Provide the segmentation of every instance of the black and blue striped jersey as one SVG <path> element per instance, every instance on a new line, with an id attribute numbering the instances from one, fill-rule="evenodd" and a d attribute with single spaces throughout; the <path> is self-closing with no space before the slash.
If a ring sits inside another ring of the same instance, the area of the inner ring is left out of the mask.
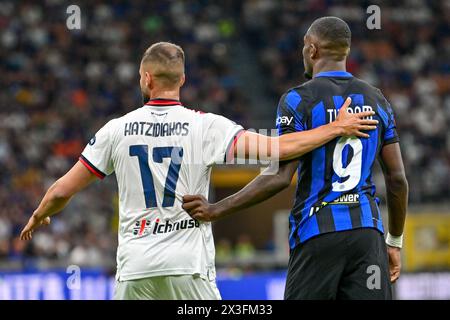
<path id="1" fill-rule="evenodd" d="M 281 98 L 278 106 L 276 123 L 279 135 L 312 129 L 334 121 L 340 108 L 348 96 L 353 100 L 348 112 L 376 111 L 373 118 L 379 120 L 377 129 L 369 132 L 370 138 L 343 137 L 337 138 L 301 157 L 298 169 L 298 181 L 294 205 L 289 219 L 290 229 L 290 247 L 293 248 L 313 237 L 325 233 L 362 228 L 374 228 L 384 233 L 375 186 L 372 181 L 372 168 L 381 149 L 384 145 L 399 141 L 396 130 L 393 110 L 380 90 L 344 71 L 330 71 L 317 74 L 313 79 L 297 87 L 288 90 Z"/>

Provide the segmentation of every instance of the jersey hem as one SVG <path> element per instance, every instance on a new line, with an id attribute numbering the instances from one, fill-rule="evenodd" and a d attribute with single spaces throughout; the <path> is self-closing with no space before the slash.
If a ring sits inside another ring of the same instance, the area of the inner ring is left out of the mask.
<path id="1" fill-rule="evenodd" d="M 300 241 L 293 246 L 290 246 L 291 251 L 299 245 L 302 245 L 311 240 L 325 234 L 340 232 L 353 230 L 362 229 L 372 229 L 376 230 L 382 234 L 383 235 L 384 235 L 384 231 L 379 229 L 380 228 L 369 226 L 360 226 L 362 227 L 350 228 L 346 229 L 342 229 L 334 231 L 325 232 L 318 234 L 312 236 L 300 242 Z"/>
<path id="2" fill-rule="evenodd" d="M 163 270 L 159 270 L 148 272 L 149 271 L 143 272 L 133 273 L 124 275 L 119 273 L 116 276 L 117 281 L 125 281 L 136 280 L 146 278 L 161 276 L 186 275 L 190 275 L 197 274 L 203 277 L 207 278 L 207 275 L 205 273 L 199 272 L 193 269 L 178 268 L 176 269 Z"/>

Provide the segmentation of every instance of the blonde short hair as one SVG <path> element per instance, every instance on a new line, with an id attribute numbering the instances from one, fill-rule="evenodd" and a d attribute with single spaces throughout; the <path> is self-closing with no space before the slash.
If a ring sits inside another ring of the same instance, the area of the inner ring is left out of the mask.
<path id="1" fill-rule="evenodd" d="M 141 61 L 141 65 L 150 65 L 150 72 L 157 82 L 158 82 L 165 87 L 173 88 L 179 85 L 184 74 L 184 67 L 185 59 L 184 52 L 180 46 L 167 42 L 159 42 L 150 46 L 145 52 Z"/>

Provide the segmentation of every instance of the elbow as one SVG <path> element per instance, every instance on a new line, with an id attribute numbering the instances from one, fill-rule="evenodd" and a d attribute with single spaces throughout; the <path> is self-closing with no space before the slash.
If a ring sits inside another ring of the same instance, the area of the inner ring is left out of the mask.
<path id="1" fill-rule="evenodd" d="M 283 181 L 280 186 L 280 190 L 283 190 L 290 186 L 291 182 L 290 180 L 283 180 Z"/>
<path id="2" fill-rule="evenodd" d="M 287 175 L 279 174 L 277 174 L 277 185 L 279 190 L 283 190 L 290 186 L 292 177 L 288 177 Z"/>
<path id="3" fill-rule="evenodd" d="M 398 172 L 391 174 L 387 177 L 387 185 L 390 189 L 395 190 L 400 190 L 405 191 L 407 192 L 409 187 L 407 179 L 405 174 L 402 170 L 402 172 Z"/>
<path id="4" fill-rule="evenodd" d="M 49 190 L 51 194 L 51 199 L 55 201 L 65 201 L 69 200 L 72 196 L 71 192 L 61 184 L 59 180 L 53 184 Z"/>

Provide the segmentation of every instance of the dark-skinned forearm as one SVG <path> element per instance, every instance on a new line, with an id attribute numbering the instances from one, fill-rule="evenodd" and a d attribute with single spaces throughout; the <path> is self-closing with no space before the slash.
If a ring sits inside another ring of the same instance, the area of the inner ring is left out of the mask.
<path id="1" fill-rule="evenodd" d="M 386 187 L 387 202 L 389 218 L 389 233 L 393 236 L 399 236 L 403 234 L 404 224 L 406 216 L 408 199 L 408 184 L 407 182 L 399 143 L 392 143 L 384 146 L 381 151 L 380 156 L 380 163 L 383 171 Z"/>
<path id="2" fill-rule="evenodd" d="M 402 173 L 386 176 L 386 188 L 387 202 L 389 217 L 389 233 L 394 236 L 399 236 L 403 234 L 404 225 L 406 217 L 408 198 L 408 184 L 405 175 Z"/>
<path id="3" fill-rule="evenodd" d="M 289 186 L 293 175 L 298 166 L 299 160 L 292 160 L 294 161 L 280 163 L 280 164 L 277 174 L 271 175 L 259 175 L 238 192 L 212 205 L 212 209 L 215 215 L 220 218 L 231 214 L 237 211 L 244 209 L 268 199 L 287 187 Z"/>

